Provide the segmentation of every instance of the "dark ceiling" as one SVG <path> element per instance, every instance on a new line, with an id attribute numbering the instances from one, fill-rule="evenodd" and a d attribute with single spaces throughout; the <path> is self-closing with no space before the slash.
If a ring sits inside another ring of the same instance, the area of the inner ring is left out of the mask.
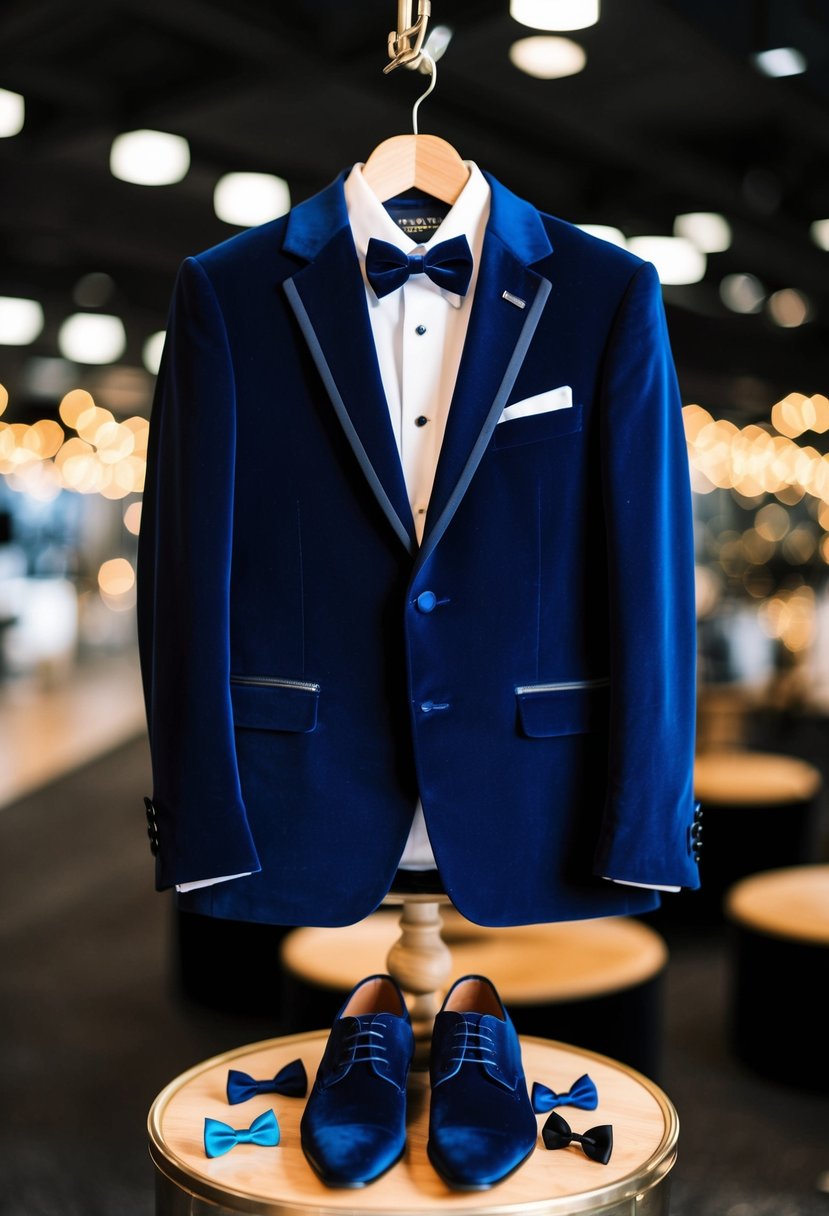
<path id="1" fill-rule="evenodd" d="M 571 221 L 612 224 L 630 235 L 670 232 L 677 212 L 720 210 L 734 227 L 733 246 L 711 257 L 703 283 L 664 291 L 684 396 L 730 416 L 766 416 L 774 399 L 792 390 L 829 392 L 829 256 L 810 242 L 809 224 L 829 213 L 829 3 L 820 0 L 604 0 L 599 25 L 572 35 L 588 52 L 586 71 L 563 81 L 534 81 L 509 64 L 508 46 L 530 32 L 510 19 L 507 0 L 433 0 L 433 22 L 450 25 L 455 35 L 439 67 L 437 89 L 421 108 L 421 130 L 438 133 L 533 203 Z M 230 169 L 275 172 L 288 179 L 295 203 L 315 191 L 382 139 L 411 129 L 410 107 L 427 80 L 403 68 L 385 76 L 387 34 L 397 17 L 395 0 L 265 2 L 204 0 L 6 0 L 0 9 L 0 85 L 25 95 L 28 119 L 21 135 L 0 141 L 0 295 L 37 297 L 46 308 L 47 328 L 30 348 L 0 347 L 0 378 L 13 398 L 7 419 L 56 403 L 63 388 L 55 365 L 57 326 L 77 307 L 72 294 L 81 276 L 104 271 L 116 286 L 101 310 L 120 313 L 128 329 L 127 365 L 138 369 L 145 337 L 162 327 L 178 262 L 236 232 L 213 216 L 212 188 Z M 120 131 L 149 126 L 184 135 L 191 143 L 192 165 L 184 182 L 168 187 L 142 187 L 115 180 L 108 171 L 109 143 Z M 730 272 L 751 272 L 770 290 L 794 286 L 810 297 L 813 319 L 798 329 L 780 329 L 764 314 L 738 317 L 721 305 L 718 282 Z M 802 76 L 771 80 L 756 72 L 750 52 L 779 44 L 803 50 L 810 69 Z M 137 408 L 147 409 L 151 380 L 134 372 Z M 73 383 L 93 387 L 95 369 L 72 369 Z"/>

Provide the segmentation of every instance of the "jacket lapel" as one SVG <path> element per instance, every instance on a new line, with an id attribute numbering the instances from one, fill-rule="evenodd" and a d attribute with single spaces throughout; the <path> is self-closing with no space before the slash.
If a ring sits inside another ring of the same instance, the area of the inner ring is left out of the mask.
<path id="1" fill-rule="evenodd" d="M 485 174 L 491 189 L 491 207 L 466 340 L 448 418 L 417 563 L 417 569 L 427 560 L 446 530 L 478 466 L 517 377 L 551 289 L 550 281 L 531 267 L 552 253 L 552 246 L 536 209 L 507 190 L 489 174 Z"/>
<path id="2" fill-rule="evenodd" d="M 380 506 L 404 546 L 414 555 L 417 547 L 412 516 L 379 369 L 365 298 L 365 289 L 351 233 L 342 188 L 345 173 L 327 188 L 291 211 L 283 249 L 308 260 L 307 264 L 284 282 L 284 289 L 340 422 L 362 470 Z"/>

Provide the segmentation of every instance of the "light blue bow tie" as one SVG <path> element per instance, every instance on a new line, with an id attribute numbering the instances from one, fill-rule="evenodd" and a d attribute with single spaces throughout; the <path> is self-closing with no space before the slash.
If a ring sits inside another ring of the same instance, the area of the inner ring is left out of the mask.
<path id="1" fill-rule="evenodd" d="M 206 1117 L 204 1129 L 204 1144 L 206 1155 L 211 1158 L 223 1155 L 238 1144 L 248 1143 L 269 1147 L 278 1145 L 280 1140 L 280 1131 L 274 1111 L 268 1110 L 254 1120 L 249 1128 L 237 1130 L 220 1121 Z"/>
<path id="2" fill-rule="evenodd" d="M 543 1084 L 534 1081 L 532 1088 L 531 1101 L 535 1113 L 545 1113 L 557 1106 L 572 1106 L 586 1110 L 596 1109 L 598 1102 L 597 1088 L 589 1075 L 585 1074 L 576 1080 L 568 1091 L 558 1094 Z"/>

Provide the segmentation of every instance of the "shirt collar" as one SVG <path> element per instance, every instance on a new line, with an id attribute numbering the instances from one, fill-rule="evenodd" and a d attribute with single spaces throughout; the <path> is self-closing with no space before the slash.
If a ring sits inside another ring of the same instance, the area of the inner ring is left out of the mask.
<path id="1" fill-rule="evenodd" d="M 436 231 L 427 242 L 416 242 L 399 228 L 363 177 L 363 163 L 355 164 L 343 184 L 350 226 L 363 273 L 365 278 L 365 256 L 369 241 L 372 237 L 390 242 L 407 253 L 417 250 L 426 251 L 436 244 L 459 235 L 466 236 L 473 258 L 473 275 L 466 298 L 439 288 L 443 296 L 456 308 L 461 306 L 464 298 L 470 299 L 476 279 L 490 207 L 490 187 L 477 165 L 471 161 L 464 161 L 471 173 L 456 201 Z M 373 292 L 368 292 L 372 302 L 379 304 Z"/>

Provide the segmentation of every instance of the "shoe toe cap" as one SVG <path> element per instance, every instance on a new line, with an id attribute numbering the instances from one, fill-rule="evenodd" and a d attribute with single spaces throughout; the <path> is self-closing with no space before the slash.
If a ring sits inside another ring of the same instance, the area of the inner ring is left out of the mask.
<path id="1" fill-rule="evenodd" d="M 317 1172 L 326 1183 L 335 1186 L 360 1186 L 372 1181 L 392 1166 L 402 1153 L 404 1142 L 388 1127 L 362 1122 L 352 1123 L 336 1123 L 318 1127 L 304 1137 L 304 1148 Z"/>
<path id="2" fill-rule="evenodd" d="M 527 1136 L 522 1138 L 494 1130 L 486 1130 L 473 1126 L 454 1125 L 444 1127 L 429 1140 L 429 1156 L 438 1171 L 450 1185 L 469 1188 L 481 1188 L 493 1185 L 516 1169 L 534 1148 L 536 1138 Z"/>

